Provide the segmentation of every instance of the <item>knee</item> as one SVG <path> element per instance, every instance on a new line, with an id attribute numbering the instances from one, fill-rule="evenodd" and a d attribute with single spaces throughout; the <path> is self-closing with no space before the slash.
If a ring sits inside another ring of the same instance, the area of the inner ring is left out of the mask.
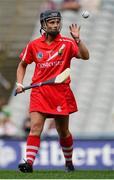
<path id="1" fill-rule="evenodd" d="M 40 136 L 43 129 L 43 125 L 40 123 L 36 123 L 36 122 L 32 124 L 30 130 L 30 134 L 35 135 L 36 135 Z"/>
<path id="2" fill-rule="evenodd" d="M 70 133 L 68 129 L 57 129 L 57 131 L 59 135 L 61 138 L 65 138 L 65 137 L 69 136 Z"/>

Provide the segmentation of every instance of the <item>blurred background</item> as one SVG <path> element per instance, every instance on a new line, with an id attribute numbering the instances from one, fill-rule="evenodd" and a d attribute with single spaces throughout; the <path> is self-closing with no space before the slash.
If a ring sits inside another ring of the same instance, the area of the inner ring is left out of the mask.
<path id="1" fill-rule="evenodd" d="M 113 169 L 114 165 L 113 159 L 114 157 L 114 82 L 114 6 L 114 0 L 36 0 L 0 0 L 0 152 L 3 156 L 0 157 L 0 169 L 16 169 L 19 161 L 23 158 L 25 147 L 26 138 L 30 129 L 30 121 L 28 112 L 29 98 L 30 91 L 28 91 L 15 97 L 14 94 L 16 79 L 16 71 L 19 61 L 19 55 L 28 42 L 40 36 L 40 29 L 39 16 L 41 12 L 47 9 L 60 9 L 63 19 L 62 35 L 70 37 L 69 28 L 69 24 L 76 23 L 81 26 L 81 39 L 86 43 L 90 53 L 90 60 L 85 62 L 80 60 L 73 59 L 71 67 L 71 77 L 72 81 L 71 86 L 78 103 L 79 111 L 71 115 L 70 120 L 70 128 L 74 138 L 74 164 L 76 164 L 79 169 Z M 57 168 L 64 165 L 62 155 L 57 151 L 58 147 L 57 134 L 54 123 L 54 119 L 48 119 L 47 118 L 42 136 L 41 152 L 36 161 L 36 167 L 43 168 Z M 28 66 L 26 75 L 24 81 L 24 85 L 29 85 L 31 81 L 31 77 L 34 69 L 34 63 L 30 67 Z M 81 14 L 83 10 L 87 10 L 91 13 L 89 19 L 84 19 Z M 41 160 L 45 153 L 53 154 L 52 152 L 57 154 L 51 157 L 49 159 Z M 4 156 L 6 151 L 9 151 L 9 156 L 4 163 Z M 56 157 L 59 159 L 54 159 Z"/>

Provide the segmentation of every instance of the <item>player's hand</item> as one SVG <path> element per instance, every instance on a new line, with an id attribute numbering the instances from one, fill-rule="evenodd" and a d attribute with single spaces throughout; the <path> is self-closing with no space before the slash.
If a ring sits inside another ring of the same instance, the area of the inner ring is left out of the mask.
<path id="1" fill-rule="evenodd" d="M 23 88 L 19 86 L 16 88 L 16 93 L 19 94 L 17 93 L 22 93 L 23 92 Z"/>
<path id="2" fill-rule="evenodd" d="M 17 94 L 24 92 L 23 88 L 25 87 L 21 84 L 20 83 L 16 83 L 16 87 L 17 85 L 15 92 Z"/>
<path id="3" fill-rule="evenodd" d="M 71 36 L 76 40 L 79 40 L 80 38 L 80 28 L 82 27 L 78 26 L 76 25 L 78 24 L 73 24 L 69 26 Z"/>

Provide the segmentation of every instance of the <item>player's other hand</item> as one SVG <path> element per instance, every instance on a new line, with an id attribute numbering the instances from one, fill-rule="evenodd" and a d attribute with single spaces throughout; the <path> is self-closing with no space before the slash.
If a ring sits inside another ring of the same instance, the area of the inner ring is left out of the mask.
<path id="1" fill-rule="evenodd" d="M 18 86 L 16 89 L 16 93 L 19 94 L 17 93 L 22 93 L 23 92 L 23 88 Z"/>
<path id="2" fill-rule="evenodd" d="M 23 88 L 25 87 L 21 84 L 20 83 L 16 83 L 16 87 L 17 86 L 15 91 L 15 95 L 20 93 L 24 92 Z"/>
<path id="3" fill-rule="evenodd" d="M 71 35 L 75 40 L 80 39 L 80 28 L 82 27 L 78 26 L 76 25 L 78 24 L 73 24 L 69 26 L 70 33 Z"/>

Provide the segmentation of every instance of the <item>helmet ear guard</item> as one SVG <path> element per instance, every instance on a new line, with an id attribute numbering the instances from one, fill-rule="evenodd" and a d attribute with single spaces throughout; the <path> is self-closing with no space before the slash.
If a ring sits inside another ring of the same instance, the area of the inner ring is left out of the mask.
<path id="1" fill-rule="evenodd" d="M 42 30 L 46 32 L 46 22 L 44 21 L 41 22 L 40 34 L 42 34 Z"/>
<path id="2" fill-rule="evenodd" d="M 46 21 L 45 21 L 41 23 L 41 27 L 45 32 L 46 28 Z"/>

